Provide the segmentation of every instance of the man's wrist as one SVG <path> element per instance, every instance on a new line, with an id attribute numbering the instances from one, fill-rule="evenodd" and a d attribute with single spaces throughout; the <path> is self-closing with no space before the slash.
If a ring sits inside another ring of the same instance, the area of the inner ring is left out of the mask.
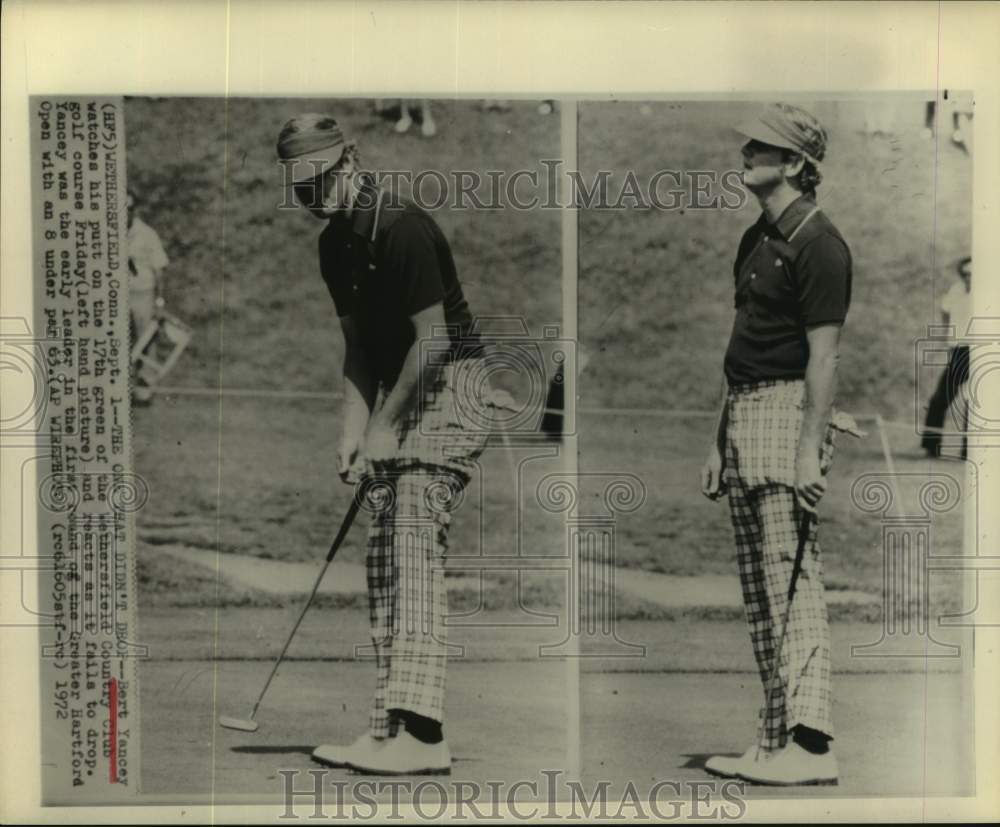
<path id="1" fill-rule="evenodd" d="M 818 457 L 820 452 L 825 430 L 825 423 L 829 417 L 816 416 L 815 412 L 810 412 L 803 423 L 799 437 L 799 456 Z"/>
<path id="2" fill-rule="evenodd" d="M 369 422 L 369 429 L 390 428 L 395 426 L 396 418 L 384 407 L 374 414 L 373 414 Z"/>
<path id="3" fill-rule="evenodd" d="M 800 442 L 799 449 L 797 455 L 797 461 L 801 463 L 802 461 L 819 462 L 820 450 L 820 445 L 818 441 L 814 443 L 812 440 Z"/>

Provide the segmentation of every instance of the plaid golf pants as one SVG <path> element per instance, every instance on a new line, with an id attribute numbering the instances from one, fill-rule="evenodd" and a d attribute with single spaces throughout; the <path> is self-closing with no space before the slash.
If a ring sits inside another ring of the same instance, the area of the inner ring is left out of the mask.
<path id="1" fill-rule="evenodd" d="M 811 519 L 779 667 L 779 677 L 768 708 L 767 687 L 785 611 L 802 514 L 794 492 L 796 456 L 803 413 L 804 381 L 771 381 L 730 387 L 728 400 L 725 456 L 726 482 L 740 578 L 750 636 L 765 694 L 760 716 L 765 749 L 783 747 L 793 726 L 804 725 L 832 736 L 830 642 L 817 519 Z M 836 429 L 830 425 L 821 449 L 821 470 L 826 475 L 832 461 Z"/>
<path id="2" fill-rule="evenodd" d="M 482 394 L 486 388 L 477 375 L 478 360 L 469 359 L 445 366 L 430 386 L 421 390 L 421 401 L 406 418 L 399 430 L 400 449 L 392 461 L 372 467 L 372 517 L 369 530 L 366 562 L 371 631 L 376 661 L 376 684 L 370 715 L 370 731 L 375 738 L 394 737 L 399 723 L 389 710 L 405 710 L 442 722 L 443 716 L 447 652 L 445 617 L 448 605 L 444 568 L 451 517 L 486 442 L 487 431 L 475 427 L 476 413 L 485 403 Z"/>

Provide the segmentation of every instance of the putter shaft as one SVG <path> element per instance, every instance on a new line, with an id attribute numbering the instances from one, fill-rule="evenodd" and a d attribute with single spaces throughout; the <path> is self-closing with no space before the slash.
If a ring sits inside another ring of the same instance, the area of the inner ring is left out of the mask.
<path id="1" fill-rule="evenodd" d="M 798 540 L 782 623 L 781 631 L 773 658 L 771 669 L 767 684 L 764 716 L 761 722 L 755 760 L 759 760 L 767 725 L 767 720 L 775 689 L 775 683 L 780 677 L 780 662 L 787 631 L 790 613 L 798 579 L 802 569 L 805 548 L 808 538 L 812 513 L 803 509 L 798 532 Z"/>
<path id="2" fill-rule="evenodd" d="M 323 565 L 318 574 L 311 591 L 278 657 L 275 661 L 264 685 L 257 698 L 247 723 L 255 723 L 255 717 L 261 703 L 283 660 L 298 629 L 317 593 L 323 578 L 329 566 L 346 536 L 360 508 L 359 496 L 354 496 L 337 534 L 327 554 Z"/>

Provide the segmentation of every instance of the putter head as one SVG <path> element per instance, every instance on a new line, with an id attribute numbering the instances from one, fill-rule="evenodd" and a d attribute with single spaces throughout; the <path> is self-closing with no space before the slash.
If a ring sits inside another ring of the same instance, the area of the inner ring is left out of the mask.
<path id="1" fill-rule="evenodd" d="M 256 732 L 260 725 L 255 721 L 250 719 L 243 719 L 226 716 L 220 716 L 219 721 L 220 726 L 230 729 L 248 732 Z"/>

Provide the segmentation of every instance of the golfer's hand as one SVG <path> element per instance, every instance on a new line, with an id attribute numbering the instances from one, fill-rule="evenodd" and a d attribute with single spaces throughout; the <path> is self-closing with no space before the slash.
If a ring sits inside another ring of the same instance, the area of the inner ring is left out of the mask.
<path id="1" fill-rule="evenodd" d="M 349 437 L 345 436 L 340 445 L 337 456 L 338 473 L 342 481 L 353 486 L 359 481 L 363 467 L 362 452 L 362 440 L 357 437 Z"/>
<path id="2" fill-rule="evenodd" d="M 717 445 L 713 444 L 709 451 L 707 458 L 701 470 L 701 488 L 703 495 L 714 501 L 726 494 L 726 487 L 723 479 L 724 465 L 723 460 Z"/>
<path id="3" fill-rule="evenodd" d="M 365 438 L 364 451 L 365 459 L 373 463 L 384 463 L 392 459 L 398 451 L 399 443 L 396 428 L 378 418 L 373 418 L 370 423 Z"/>
<path id="4" fill-rule="evenodd" d="M 821 472 L 819 458 L 811 451 L 800 453 L 796 465 L 796 474 L 795 485 L 796 497 L 800 507 L 810 512 L 814 512 L 827 487 L 827 482 Z"/>

